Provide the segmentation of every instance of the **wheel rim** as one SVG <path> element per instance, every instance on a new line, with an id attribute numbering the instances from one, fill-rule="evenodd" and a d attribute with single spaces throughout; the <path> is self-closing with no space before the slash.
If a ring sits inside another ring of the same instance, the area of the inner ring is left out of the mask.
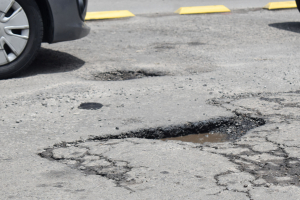
<path id="1" fill-rule="evenodd" d="M 19 57 L 24 50 L 27 44 L 29 37 L 29 24 L 27 16 L 22 7 L 14 0 L 1 0 L 0 5 L 0 66 L 7 64 L 12 62 Z"/>

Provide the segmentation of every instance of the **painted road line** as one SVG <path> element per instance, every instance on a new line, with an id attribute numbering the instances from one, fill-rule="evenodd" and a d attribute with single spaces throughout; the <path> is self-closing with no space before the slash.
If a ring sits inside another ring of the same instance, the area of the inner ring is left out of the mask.
<path id="1" fill-rule="evenodd" d="M 127 17 L 131 17 L 135 16 L 134 14 L 127 10 L 122 10 L 118 11 L 112 11 L 96 12 L 88 12 L 86 16 L 85 20 L 90 20 L 105 19 L 122 18 Z"/>
<path id="2" fill-rule="evenodd" d="M 293 8 L 297 8 L 296 2 L 294 1 L 289 1 L 285 2 L 271 2 L 267 4 L 267 5 L 263 8 L 271 10 L 276 9 L 284 9 Z"/>
<path id="3" fill-rule="evenodd" d="M 175 13 L 184 14 L 199 14 L 212 13 L 229 12 L 231 11 L 226 7 L 223 5 L 214 5 L 212 6 L 204 6 L 186 7 L 182 7 L 178 9 Z"/>

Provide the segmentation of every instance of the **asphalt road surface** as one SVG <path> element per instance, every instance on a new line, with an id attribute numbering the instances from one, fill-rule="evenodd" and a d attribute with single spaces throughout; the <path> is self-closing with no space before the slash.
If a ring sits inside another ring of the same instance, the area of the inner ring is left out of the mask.
<path id="1" fill-rule="evenodd" d="M 28 70 L 19 77 L 0 81 L 0 142 L 0 199 L 195 199 L 255 199 L 299 199 L 300 193 L 299 149 L 300 109 L 299 75 L 300 67 L 299 49 L 300 43 L 300 15 L 296 9 L 276 11 L 246 8 L 231 13 L 181 16 L 172 12 L 143 14 L 132 18 L 87 22 L 92 29 L 90 36 L 81 40 L 50 45 L 44 44 L 36 60 Z M 200 144 L 155 140 L 164 137 L 199 130 L 210 130 L 216 128 L 225 134 L 242 136 L 223 143 L 210 143 Z M 81 103 L 93 103 L 95 110 L 87 109 L 88 105 Z M 264 122 L 261 127 L 255 126 L 256 121 Z"/>

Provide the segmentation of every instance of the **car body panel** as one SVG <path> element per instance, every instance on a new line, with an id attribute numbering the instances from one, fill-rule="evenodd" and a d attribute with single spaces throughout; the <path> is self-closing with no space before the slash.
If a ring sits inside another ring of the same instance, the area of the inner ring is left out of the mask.
<path id="1" fill-rule="evenodd" d="M 81 18 L 79 14 L 77 1 L 75 0 L 48 0 L 48 4 L 51 10 L 53 23 L 53 27 L 49 27 L 49 28 L 53 28 L 53 36 L 49 43 L 53 43 L 78 39 L 82 38 L 88 35 L 90 31 L 90 29 Z"/>

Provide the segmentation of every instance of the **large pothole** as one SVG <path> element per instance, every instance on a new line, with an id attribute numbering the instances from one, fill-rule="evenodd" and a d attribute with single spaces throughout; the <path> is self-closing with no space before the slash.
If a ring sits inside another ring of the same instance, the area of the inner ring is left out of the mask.
<path id="1" fill-rule="evenodd" d="M 127 71 L 117 70 L 119 71 L 105 72 L 101 73 L 97 73 L 93 75 L 93 80 L 104 81 L 121 81 L 134 79 L 138 79 L 146 77 L 153 77 L 164 76 L 167 74 L 163 72 L 148 72 L 143 70 L 133 71 Z"/>
<path id="2" fill-rule="evenodd" d="M 237 116 L 228 118 L 223 118 L 211 119 L 206 121 L 194 122 L 189 122 L 179 125 L 164 127 L 152 128 L 148 129 L 144 129 L 136 131 L 132 131 L 118 135 L 100 136 L 96 136 L 89 139 L 94 141 L 114 139 L 133 138 L 158 139 L 171 138 L 185 136 L 195 134 L 208 134 L 206 133 L 215 134 L 220 134 L 224 135 L 223 139 L 227 141 L 233 141 L 241 137 L 246 134 L 249 130 L 260 126 L 265 124 L 264 120 L 260 118 L 251 118 L 244 115 Z"/>
<path id="3" fill-rule="evenodd" d="M 107 145 L 101 145 L 102 142 L 112 140 L 113 145 L 118 140 L 130 138 L 160 139 L 164 138 L 186 136 L 186 135 L 206 133 L 213 134 L 222 134 L 226 141 L 233 141 L 246 134 L 249 130 L 265 124 L 264 119 L 250 118 L 243 115 L 229 118 L 220 118 L 197 122 L 189 122 L 180 125 L 156 128 L 145 129 L 123 133 L 118 135 L 96 136 L 92 137 L 85 141 L 82 140 L 68 143 L 64 142 L 55 145 L 51 148 L 49 148 L 39 154 L 41 157 L 60 162 L 66 164 L 71 167 L 82 171 L 88 174 L 96 174 L 114 180 L 119 185 L 123 183 L 127 176 L 126 174 L 131 171 L 131 167 L 127 161 L 117 160 L 113 160 L 104 156 L 104 152 L 110 147 Z M 101 146 L 96 152 L 93 152 L 92 145 Z"/>

